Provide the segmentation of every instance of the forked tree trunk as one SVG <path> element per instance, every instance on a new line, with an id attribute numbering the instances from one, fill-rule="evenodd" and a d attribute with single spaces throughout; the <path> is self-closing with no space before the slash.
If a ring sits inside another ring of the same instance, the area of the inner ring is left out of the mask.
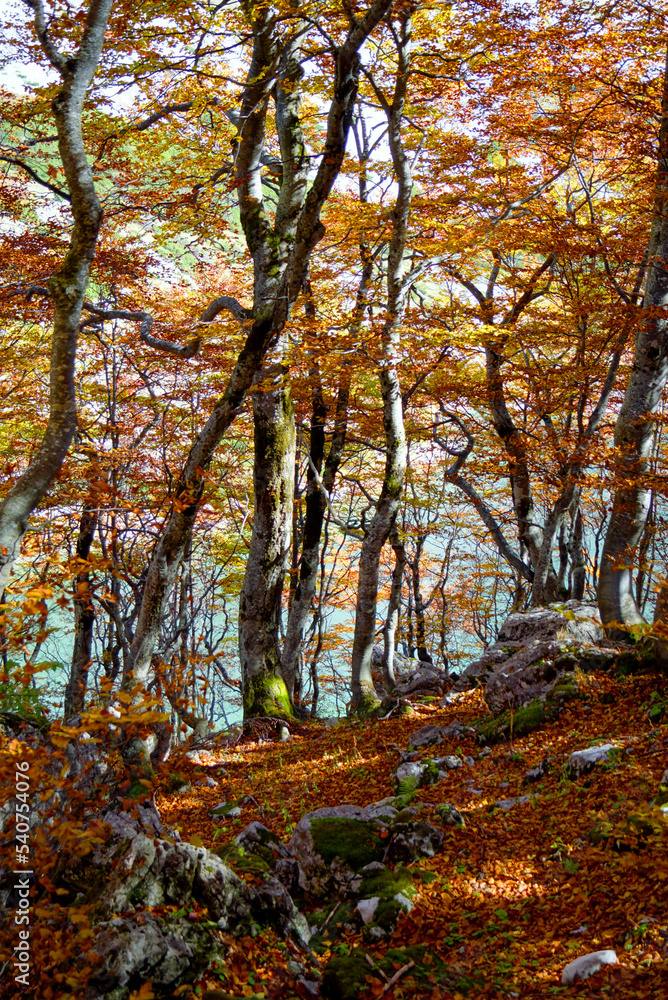
<path id="1" fill-rule="evenodd" d="M 649 508 L 651 493 L 645 480 L 655 427 L 654 415 L 658 410 L 668 374 L 668 56 L 663 86 L 654 208 L 648 256 L 647 277 L 638 333 L 636 338 L 633 365 L 623 403 L 615 427 L 615 467 L 617 486 L 602 556 L 598 584 L 598 599 L 602 620 L 612 635 L 626 635 L 631 628 L 644 624 L 644 620 L 637 606 L 632 585 L 632 567 Z"/>
<path id="2" fill-rule="evenodd" d="M 397 68 L 394 94 L 390 104 L 376 88 L 376 95 L 379 99 L 388 120 L 388 138 L 398 189 L 392 220 L 392 230 L 388 252 L 386 317 L 381 336 L 382 355 L 379 364 L 379 377 L 383 409 L 386 455 L 383 485 L 373 518 L 364 539 L 360 556 L 353 646 L 351 686 L 353 709 L 362 716 L 373 710 L 378 703 L 372 678 L 371 665 L 376 626 L 376 616 L 381 551 L 389 536 L 397 515 L 402 495 L 407 459 L 407 450 L 403 414 L 403 402 L 397 366 L 401 324 L 405 310 L 408 290 L 403 275 L 403 264 L 412 196 L 412 165 L 402 146 L 401 129 L 411 62 L 411 14 L 405 13 L 398 34 L 394 35 L 397 48 Z"/>

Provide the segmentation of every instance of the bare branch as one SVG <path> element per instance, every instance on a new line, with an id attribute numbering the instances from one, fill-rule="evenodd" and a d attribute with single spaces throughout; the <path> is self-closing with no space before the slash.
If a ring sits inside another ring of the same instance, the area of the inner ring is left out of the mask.
<path id="1" fill-rule="evenodd" d="M 5 154 L 0 154 L 0 161 L 16 166 L 26 172 L 34 181 L 58 196 L 69 202 L 71 201 L 71 197 L 67 191 L 57 187 L 41 176 L 31 167 L 23 161 L 17 158 L 9 156 Z"/>

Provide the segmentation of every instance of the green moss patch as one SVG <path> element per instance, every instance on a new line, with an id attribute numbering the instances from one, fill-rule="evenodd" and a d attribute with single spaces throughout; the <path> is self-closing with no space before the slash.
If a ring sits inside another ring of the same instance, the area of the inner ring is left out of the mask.
<path id="1" fill-rule="evenodd" d="M 447 966 L 423 946 L 418 945 L 405 948 L 389 949 L 383 957 L 375 959 L 366 949 L 354 949 L 347 955 L 338 955 L 332 958 L 325 969 L 321 989 L 321 996 L 327 1000 L 357 1000 L 364 995 L 368 985 L 367 978 L 384 983 L 398 971 L 412 961 L 415 965 L 401 978 L 401 985 L 408 996 L 412 990 L 436 985 L 450 992 L 458 992 L 465 996 L 481 990 L 483 983 L 481 979 L 458 974 L 449 970 Z"/>
<path id="2" fill-rule="evenodd" d="M 248 853 L 231 841 L 214 852 L 220 859 L 231 867 L 240 875 L 263 876 L 271 871 L 272 865 L 256 852 Z"/>
<path id="3" fill-rule="evenodd" d="M 556 718 L 564 704 L 576 698 L 581 698 L 582 694 L 576 678 L 569 673 L 557 682 L 547 695 L 545 701 L 535 698 L 525 706 L 517 709 L 513 712 L 507 711 L 494 718 L 485 720 L 477 726 L 478 739 L 482 743 L 490 744 L 512 737 L 520 738 L 530 733 Z"/>
<path id="4" fill-rule="evenodd" d="M 263 717 L 293 719 L 293 711 L 285 682 L 280 678 L 267 671 L 250 680 L 244 692 L 244 718 Z"/>
<path id="5" fill-rule="evenodd" d="M 347 864 L 356 873 L 373 861 L 381 860 L 384 852 L 384 844 L 374 827 L 362 820 L 344 817 L 327 817 L 312 820 L 310 829 L 316 851 L 328 866 L 337 858 Z"/>

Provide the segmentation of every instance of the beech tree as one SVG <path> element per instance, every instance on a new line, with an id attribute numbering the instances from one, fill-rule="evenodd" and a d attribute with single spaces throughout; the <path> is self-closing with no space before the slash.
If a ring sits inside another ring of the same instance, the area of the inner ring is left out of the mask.
<path id="1" fill-rule="evenodd" d="M 238 602 L 238 661 L 246 716 L 303 711 L 306 684 L 318 690 L 318 657 L 329 654 L 351 685 L 353 708 L 364 714 L 378 702 L 370 658 L 382 632 L 384 685 L 393 689 L 393 650 L 398 641 L 445 664 L 456 631 L 488 641 L 500 609 L 591 595 L 608 480 L 611 423 L 617 419 L 615 502 L 598 583 L 605 622 L 640 623 L 630 586 L 648 495 L 647 456 L 664 379 L 662 272 L 664 159 L 646 125 L 657 104 L 662 15 L 647 9 L 633 22 L 630 5 L 530 12 L 504 2 L 463 5 L 380 2 L 334 8 L 318 3 L 145 6 L 24 2 L 31 23 L 16 27 L 28 58 L 40 61 L 48 76 L 22 94 L 3 92 L 6 229 L 0 231 L 5 339 L 3 386 L 21 410 L 8 418 L 0 513 L 3 587 L 36 626 L 10 639 L 17 650 L 49 634 L 44 615 L 72 615 L 74 641 L 65 714 L 84 709 L 92 677 L 133 692 L 151 687 L 186 724 L 201 728 L 194 663 L 201 664 L 202 689 L 225 670 L 216 636 L 216 599 L 227 623 Z M 234 579 L 210 567 L 234 553 Z M 649 213 L 655 219 L 646 260 L 636 250 L 646 243 Z M 343 620 L 355 608 L 351 650 Z M 326 615 L 335 609 L 340 618 L 327 636 Z M 45 369 L 43 342 L 51 345 L 50 376 Z"/>
<path id="2" fill-rule="evenodd" d="M 638 609 L 632 585 L 632 568 L 637 546 L 645 526 L 650 500 L 650 489 L 646 481 L 646 476 L 654 429 L 654 416 L 658 410 L 668 375 L 668 60 L 664 74 L 659 117 L 657 159 L 651 231 L 647 250 L 645 287 L 633 357 L 633 365 L 615 427 L 615 473 L 618 481 L 602 556 L 598 587 L 598 597 L 603 623 L 631 628 L 645 621 Z"/>
<path id="3" fill-rule="evenodd" d="M 66 190 L 57 192 L 70 204 L 72 226 L 67 254 L 55 273 L 49 278 L 47 294 L 51 297 L 54 307 L 51 343 L 49 419 L 39 448 L 23 474 L 4 498 L 0 507 L 0 592 L 6 586 L 12 566 L 19 554 L 21 540 L 26 530 L 28 517 L 43 499 L 59 472 L 75 432 L 77 412 L 74 373 L 80 319 L 102 220 L 102 212 L 82 134 L 83 105 L 89 85 L 98 67 L 113 0 L 99 0 L 88 5 L 83 33 L 74 51 L 65 53 L 59 46 L 41 0 L 23 0 L 34 15 L 34 29 L 41 50 L 61 81 L 51 105 L 59 152 L 66 183 Z M 2 159 L 25 170 L 27 165 L 19 158 L 5 154 Z M 29 288 L 28 295 L 44 293 L 44 289 Z"/>

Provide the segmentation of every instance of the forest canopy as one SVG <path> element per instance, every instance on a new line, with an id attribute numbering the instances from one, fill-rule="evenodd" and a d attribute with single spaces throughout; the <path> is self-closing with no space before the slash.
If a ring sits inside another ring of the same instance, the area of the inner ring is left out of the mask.
<path id="1" fill-rule="evenodd" d="M 597 603 L 609 634 L 652 643 L 657 658 L 664 656 L 667 550 L 663 392 L 668 370 L 668 98 L 665 9 L 637 2 L 340 2 L 16 2 L 3 5 L 2 132 L 0 550 L 5 707 L 30 712 L 45 699 L 67 720 L 95 703 L 145 692 L 184 730 L 239 717 L 316 713 L 373 712 L 378 704 L 372 667 L 393 692 L 395 651 L 455 673 L 495 636 L 508 613 L 572 599 Z"/>

